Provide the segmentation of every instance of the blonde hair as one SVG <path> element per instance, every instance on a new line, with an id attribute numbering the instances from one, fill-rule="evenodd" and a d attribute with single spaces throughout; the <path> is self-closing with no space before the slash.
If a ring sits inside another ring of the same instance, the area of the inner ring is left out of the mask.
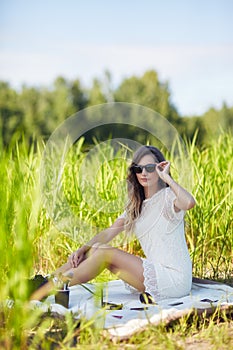
<path id="1" fill-rule="evenodd" d="M 133 169 L 133 166 L 138 164 L 141 158 L 147 155 L 152 155 L 156 163 L 159 163 L 166 160 L 160 150 L 155 147 L 151 146 L 141 146 L 134 154 L 131 164 L 129 167 L 128 172 L 127 182 L 128 186 L 128 202 L 125 209 L 126 213 L 125 226 L 126 231 L 130 233 L 133 231 L 135 221 L 139 216 L 141 212 L 143 202 L 145 198 L 144 188 L 138 181 L 137 177 Z"/>

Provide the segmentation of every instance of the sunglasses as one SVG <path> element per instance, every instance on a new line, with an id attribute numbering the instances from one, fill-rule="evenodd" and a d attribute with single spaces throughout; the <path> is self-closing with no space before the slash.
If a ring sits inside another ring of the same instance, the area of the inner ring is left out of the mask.
<path id="1" fill-rule="evenodd" d="M 147 170 L 146 171 L 146 172 L 151 173 L 155 171 L 156 164 L 148 164 L 144 166 L 138 165 L 133 165 L 132 168 L 135 173 L 142 173 L 143 169 Z"/>

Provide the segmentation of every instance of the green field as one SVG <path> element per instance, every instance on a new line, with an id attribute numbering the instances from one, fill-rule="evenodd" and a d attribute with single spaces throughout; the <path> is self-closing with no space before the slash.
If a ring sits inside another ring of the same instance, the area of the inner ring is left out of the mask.
<path id="1" fill-rule="evenodd" d="M 0 284 L 1 311 L 0 326 L 0 349 L 26 349 L 29 343 L 32 349 L 47 349 L 56 348 L 67 349 L 71 347 L 82 348 L 86 345 L 88 349 L 123 348 L 189 349 L 190 344 L 205 348 L 228 349 L 232 344 L 232 321 L 222 314 L 221 326 L 215 327 L 220 318 L 217 314 L 208 319 L 184 318 L 171 327 L 162 326 L 158 327 L 148 326 L 147 330 L 136 335 L 126 342 L 115 344 L 105 338 L 85 320 L 78 326 L 69 316 L 67 319 L 49 316 L 41 318 L 40 311 L 31 312 L 27 306 L 28 298 L 27 279 L 38 273 L 48 274 L 63 262 L 71 252 L 100 229 L 112 223 L 120 211 L 107 211 L 105 207 L 98 208 L 85 199 L 93 197 L 93 191 L 97 191 L 103 203 L 110 203 L 115 200 L 120 201 L 118 184 L 126 179 L 127 163 L 117 159 L 110 162 L 104 162 L 96 174 L 95 189 L 82 183 L 77 175 L 86 153 L 82 149 L 82 139 L 68 155 L 63 172 L 63 190 L 67 202 L 65 208 L 57 196 L 56 217 L 62 219 L 68 204 L 80 224 L 77 230 L 73 227 L 65 233 L 60 231 L 47 214 L 41 198 L 40 175 L 40 168 L 44 147 L 43 143 L 38 143 L 29 148 L 24 141 L 13 143 L 13 146 L 6 150 L 2 148 L 0 163 L 0 243 L 1 247 L 0 262 Z M 179 160 L 182 165 L 189 159 L 189 175 L 186 169 L 186 182 L 196 199 L 198 205 L 186 215 L 186 237 L 193 264 L 193 274 L 196 276 L 228 281 L 232 281 L 233 243 L 233 174 L 233 138 L 231 134 L 223 133 L 207 147 L 200 149 L 194 143 L 186 145 L 188 155 L 183 153 L 183 159 Z M 124 248 L 141 255 L 138 242 L 129 242 Z M 114 279 L 112 275 L 104 272 L 97 280 Z M 15 300 L 14 307 L 8 308 L 4 302 L 9 299 Z M 181 169 L 172 168 L 172 174 L 177 180 Z M 176 163 L 175 156 L 171 156 L 171 163 Z M 90 191 L 84 199 L 84 189 Z M 86 173 L 86 179 L 94 175 Z M 119 157 L 124 158 L 124 149 Z M 106 152 L 114 152 L 110 147 Z M 119 201 L 119 208 L 124 204 Z"/>

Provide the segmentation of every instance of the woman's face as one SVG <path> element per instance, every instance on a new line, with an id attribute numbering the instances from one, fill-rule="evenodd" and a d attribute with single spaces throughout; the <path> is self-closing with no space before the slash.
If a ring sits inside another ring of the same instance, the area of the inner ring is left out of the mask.
<path id="1" fill-rule="evenodd" d="M 145 168 L 143 168 L 142 173 L 136 173 L 136 176 L 140 185 L 144 187 L 144 188 L 149 187 L 156 187 L 158 182 L 159 177 L 157 172 L 156 169 L 152 172 L 147 172 Z M 144 155 L 140 160 L 137 165 L 142 166 L 144 166 L 148 164 L 156 164 L 156 162 L 153 156 L 151 155 Z"/>

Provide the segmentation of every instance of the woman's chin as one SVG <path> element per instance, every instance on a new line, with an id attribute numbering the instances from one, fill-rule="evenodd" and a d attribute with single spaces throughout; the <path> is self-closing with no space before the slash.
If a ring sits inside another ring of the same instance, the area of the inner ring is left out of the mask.
<path id="1" fill-rule="evenodd" d="M 147 187 L 149 184 L 148 180 L 146 178 L 145 180 L 141 180 L 140 183 L 143 187 Z"/>

